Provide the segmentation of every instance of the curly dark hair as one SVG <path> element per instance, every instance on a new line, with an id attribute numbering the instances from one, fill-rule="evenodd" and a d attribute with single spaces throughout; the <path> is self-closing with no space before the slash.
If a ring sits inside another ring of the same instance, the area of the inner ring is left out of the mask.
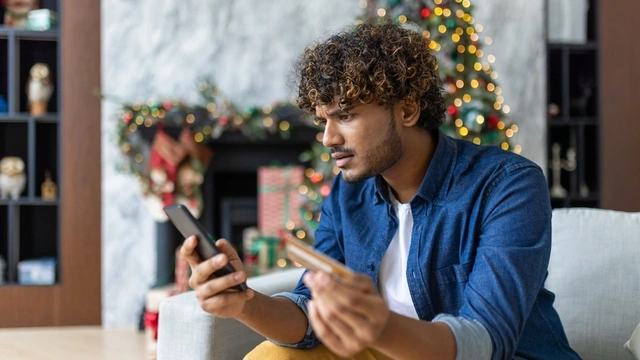
<path id="1" fill-rule="evenodd" d="M 421 110 L 418 126 L 432 133 L 444 122 L 445 103 L 442 93 L 442 82 L 438 74 L 436 57 L 428 48 L 428 42 L 421 34 L 392 23 L 364 23 L 342 31 L 321 42 L 306 48 L 295 63 L 295 79 L 298 85 L 297 103 L 300 108 L 311 113 L 315 113 L 315 106 L 332 104 L 336 95 L 340 97 L 339 107 L 348 111 L 356 99 L 366 104 L 374 101 L 389 108 L 401 100 L 418 101 Z"/>

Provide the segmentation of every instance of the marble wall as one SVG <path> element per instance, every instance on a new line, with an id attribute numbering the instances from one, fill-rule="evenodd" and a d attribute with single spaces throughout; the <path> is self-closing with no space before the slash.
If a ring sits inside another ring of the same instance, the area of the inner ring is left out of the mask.
<path id="1" fill-rule="evenodd" d="M 482 25 L 484 29 L 482 35 L 490 37 L 493 41 L 492 46 L 484 46 L 485 54 L 493 54 L 497 58 L 493 66 L 499 75 L 497 81 L 502 89 L 506 105 L 510 106 L 510 119 L 518 125 L 520 129 L 513 141 L 523 147 L 522 155 L 534 161 L 546 171 L 546 58 L 544 1 L 516 0 L 471 0 L 476 8 L 475 15 L 478 24 Z"/>
<path id="2" fill-rule="evenodd" d="M 343 26 L 349 25 L 360 11 L 357 1 L 333 0 L 273 0 L 265 1 L 243 0 L 102 0 L 102 83 L 104 92 L 127 101 L 145 101 L 149 98 L 178 98 L 192 102 L 198 100 L 196 89 L 197 81 L 203 76 L 213 76 L 224 95 L 240 105 L 263 105 L 292 96 L 287 83 L 291 62 L 306 44 Z M 136 182 L 130 177 L 116 172 L 114 167 L 120 156 L 115 144 L 114 133 L 116 105 L 104 101 L 102 114 L 103 166 L 102 206 L 103 222 L 102 280 L 103 321 L 104 327 L 132 327 L 137 325 L 145 294 L 156 278 L 155 225 L 141 199 Z M 506 102 L 511 106 L 513 120 L 521 126 L 517 140 L 524 148 L 523 154 L 540 164 L 544 164 L 544 51 L 542 3 L 523 0 L 476 0 L 478 22 L 484 26 L 484 34 L 494 38 L 494 44 L 485 50 L 496 55 L 495 69 L 499 72 Z"/>

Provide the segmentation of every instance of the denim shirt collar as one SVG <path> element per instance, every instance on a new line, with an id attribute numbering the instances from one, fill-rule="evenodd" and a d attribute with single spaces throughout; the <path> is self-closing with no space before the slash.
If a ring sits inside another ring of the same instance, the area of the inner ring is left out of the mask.
<path id="1" fill-rule="evenodd" d="M 434 140 L 437 142 L 436 150 L 418 191 L 416 196 L 440 206 L 444 201 L 448 192 L 455 166 L 458 150 L 454 141 L 439 130 Z M 377 175 L 375 179 L 376 199 L 376 203 L 383 201 L 391 203 L 388 192 L 388 186 L 381 175 Z"/>

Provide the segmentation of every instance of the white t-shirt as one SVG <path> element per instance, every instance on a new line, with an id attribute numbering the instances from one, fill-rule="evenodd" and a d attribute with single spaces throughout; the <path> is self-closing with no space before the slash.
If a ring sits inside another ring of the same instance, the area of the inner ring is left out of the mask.
<path id="1" fill-rule="evenodd" d="M 397 201 L 389 189 L 390 198 L 399 221 L 398 230 L 394 236 L 381 262 L 379 270 L 379 291 L 389 306 L 389 309 L 399 314 L 418 319 L 418 315 L 415 309 L 410 293 L 406 274 L 407 268 L 407 263 L 411 241 L 413 222 L 411 207 L 409 203 L 404 204 Z"/>

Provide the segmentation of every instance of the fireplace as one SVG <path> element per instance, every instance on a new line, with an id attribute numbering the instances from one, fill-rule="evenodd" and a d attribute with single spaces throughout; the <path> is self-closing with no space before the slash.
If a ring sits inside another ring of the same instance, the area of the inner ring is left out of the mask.
<path id="1" fill-rule="evenodd" d="M 225 133 L 211 144 L 214 154 L 213 160 L 206 172 L 202 189 L 204 206 L 200 221 L 215 238 L 225 238 L 231 242 L 242 257 L 242 232 L 244 228 L 257 225 L 257 169 L 261 166 L 277 164 L 283 165 L 299 163 L 299 155 L 310 147 L 316 138 L 317 130 L 303 127 L 292 130 L 290 139 L 284 140 L 278 135 L 271 135 L 262 140 L 252 141 L 240 133 Z M 173 280 L 165 277 L 170 273 L 174 255 L 173 250 L 182 242 L 183 238 L 170 223 L 160 223 L 158 227 L 158 277 L 165 276 L 163 284 Z"/>

